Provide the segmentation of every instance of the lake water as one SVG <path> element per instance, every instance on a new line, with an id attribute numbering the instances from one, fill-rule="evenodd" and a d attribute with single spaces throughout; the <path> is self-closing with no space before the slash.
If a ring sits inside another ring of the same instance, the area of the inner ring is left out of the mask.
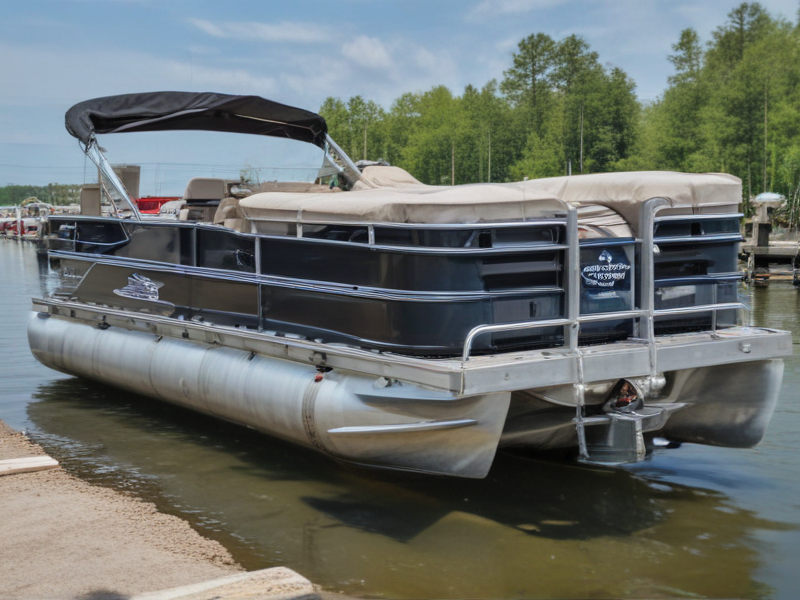
<path id="1" fill-rule="evenodd" d="M 331 591 L 373 598 L 514 598 L 521 597 L 730 598 L 796 598 L 800 592 L 800 355 L 788 358 L 780 400 L 765 440 L 753 450 L 727 449 L 685 444 L 680 449 L 658 450 L 648 461 L 623 469 L 597 469 L 500 453 L 487 479 L 478 481 L 390 473 L 344 466 L 315 453 L 183 409 L 48 370 L 31 358 L 25 332 L 32 296 L 40 296 L 54 278 L 37 260 L 32 244 L 0 241 L 0 418 L 29 435 L 78 477 L 154 501 L 162 511 L 188 519 L 202 534 L 221 541 L 247 569 L 286 565 Z M 796 344 L 800 341 L 800 294 L 789 283 L 777 283 L 751 292 L 753 324 L 791 330 Z"/>

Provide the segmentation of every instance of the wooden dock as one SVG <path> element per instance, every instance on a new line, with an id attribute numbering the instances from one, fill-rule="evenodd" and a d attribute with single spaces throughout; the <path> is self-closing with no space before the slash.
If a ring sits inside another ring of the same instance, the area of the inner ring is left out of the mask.
<path id="1" fill-rule="evenodd" d="M 0 460 L 0 476 L 32 472 L 56 468 L 60 465 L 57 460 L 45 455 L 33 456 Z"/>

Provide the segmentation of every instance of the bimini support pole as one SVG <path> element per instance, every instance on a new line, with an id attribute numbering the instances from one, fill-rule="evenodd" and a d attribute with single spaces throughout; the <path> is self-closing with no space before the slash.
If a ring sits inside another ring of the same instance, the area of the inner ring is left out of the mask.
<path id="1" fill-rule="evenodd" d="M 361 178 L 361 172 L 346 153 L 340 148 L 330 136 L 326 134 L 326 146 L 325 150 L 326 154 L 330 154 L 332 152 L 341 163 L 343 173 L 352 186 Z"/>
<path id="2" fill-rule="evenodd" d="M 136 220 L 142 220 L 141 215 L 136 204 L 131 198 L 126 188 L 116 174 L 97 143 L 96 139 L 92 138 L 85 148 L 85 153 L 100 170 L 103 175 L 108 179 L 116 191 L 127 204 L 131 211 L 132 217 Z"/>

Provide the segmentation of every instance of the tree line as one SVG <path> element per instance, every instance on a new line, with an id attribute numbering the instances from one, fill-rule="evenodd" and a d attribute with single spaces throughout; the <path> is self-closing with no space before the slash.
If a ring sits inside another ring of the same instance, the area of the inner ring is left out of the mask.
<path id="1" fill-rule="evenodd" d="M 79 202 L 81 185 L 77 184 L 64 184 L 52 183 L 45 186 L 19 185 L 8 185 L 0 187 L 0 206 L 18 205 L 23 201 L 32 197 L 49 204 L 58 205 L 66 205 Z"/>
<path id="2" fill-rule="evenodd" d="M 796 24 L 769 14 L 759 3 L 743 3 L 732 10 L 704 45 L 693 28 L 682 31 L 669 58 L 675 69 L 664 92 L 655 102 L 643 103 L 636 98 L 634 81 L 621 68 L 605 66 L 583 38 L 574 34 L 559 40 L 540 32 L 521 40 L 499 82 L 494 79 L 479 89 L 469 84 L 459 96 L 444 86 L 402 95 L 387 109 L 358 95 L 346 100 L 328 97 L 320 108 L 332 136 L 353 159 L 382 159 L 405 169 L 427 184 L 450 184 L 509 181 L 570 174 L 630 170 L 665 170 L 731 173 L 743 179 L 745 209 L 752 197 L 763 191 L 779 192 L 797 204 L 800 193 L 800 12 Z"/>

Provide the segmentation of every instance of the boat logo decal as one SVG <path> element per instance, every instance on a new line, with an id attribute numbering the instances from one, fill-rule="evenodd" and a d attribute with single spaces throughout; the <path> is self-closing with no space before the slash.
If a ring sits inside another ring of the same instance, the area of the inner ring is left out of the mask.
<path id="1" fill-rule="evenodd" d="M 114 289 L 114 294 L 122 297 L 146 300 L 159 300 L 159 288 L 164 285 L 162 282 L 154 281 L 144 276 L 134 272 L 128 279 L 128 284 L 120 289 Z"/>
<path id="2" fill-rule="evenodd" d="M 614 262 L 613 256 L 608 250 L 604 249 L 600 254 L 596 263 L 591 264 L 584 266 L 581 270 L 581 276 L 585 286 L 590 287 L 613 288 L 615 284 L 624 282 L 631 268 L 630 264 L 626 262 Z"/>

